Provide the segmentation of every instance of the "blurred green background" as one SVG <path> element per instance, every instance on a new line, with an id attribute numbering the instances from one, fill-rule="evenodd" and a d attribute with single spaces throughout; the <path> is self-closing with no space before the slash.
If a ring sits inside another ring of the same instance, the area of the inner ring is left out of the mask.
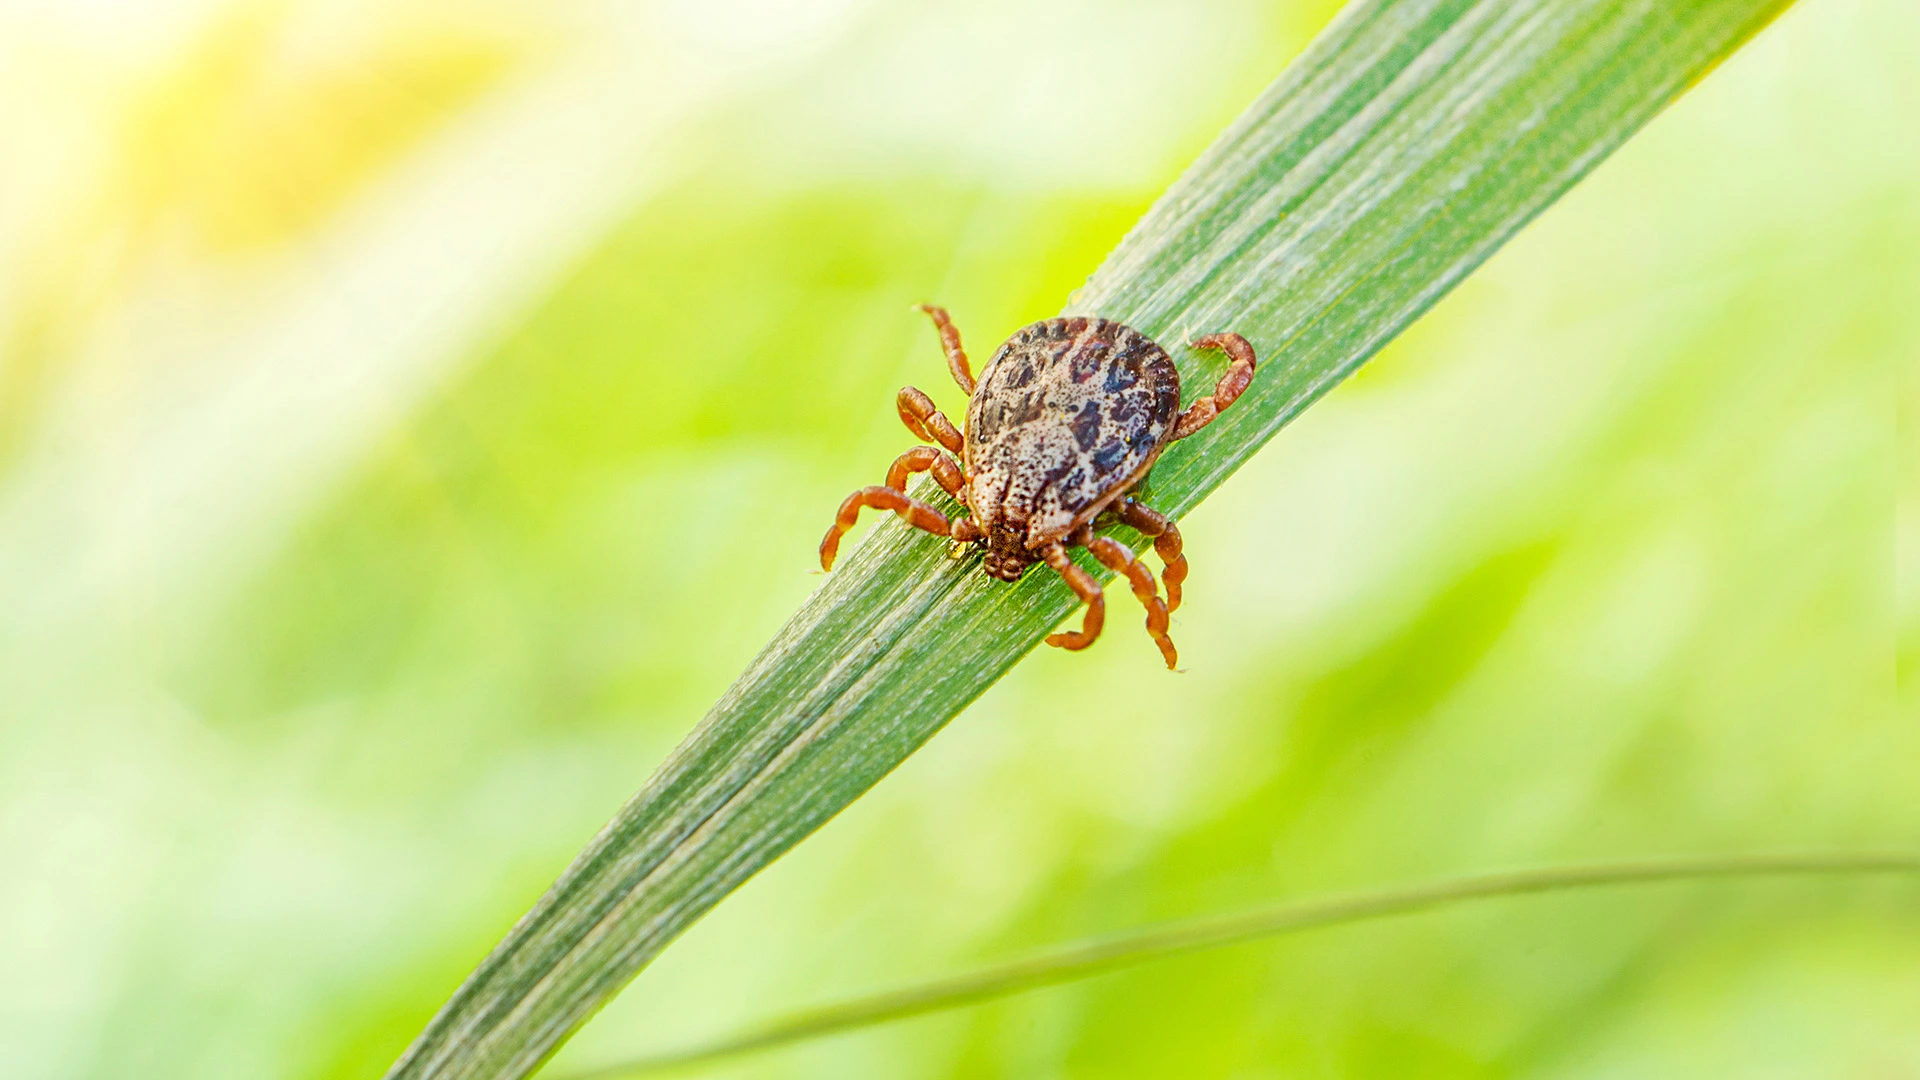
<path id="1" fill-rule="evenodd" d="M 0 1077 L 375 1077 L 815 585 L 815 546 L 838 500 L 909 445 L 890 398 L 908 380 L 959 406 L 915 300 L 947 303 L 979 358 L 1019 324 L 1054 313 L 1149 202 L 1331 16 L 1333 4 L 769 2 L 84 0 L 0 6 Z M 1037 652 L 885 783 L 702 922 L 562 1053 L 556 1072 L 694 1040 L 786 1008 L 959 969 L 1041 944 L 1326 890 L 1581 858 L 1791 847 L 1912 846 L 1920 818 L 1920 10 L 1904 0 L 1822 0 L 1790 11 L 1183 522 L 1194 570 L 1175 630 L 1187 673 L 1166 674 L 1129 605 L 1089 653 Z M 1221 951 L 744 1060 L 712 1072 L 743 1077 L 1920 1076 L 1920 888 L 1865 880 L 1646 888 L 1510 901 Z"/>

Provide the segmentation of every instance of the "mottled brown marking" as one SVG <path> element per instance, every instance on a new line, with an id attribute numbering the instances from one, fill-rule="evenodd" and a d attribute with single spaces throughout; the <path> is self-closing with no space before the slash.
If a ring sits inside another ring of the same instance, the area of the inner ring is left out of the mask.
<path id="1" fill-rule="evenodd" d="M 1033 324 L 1012 336 L 988 362 L 968 411 L 964 460 L 971 480 L 969 504 L 987 535 L 1013 534 L 996 546 L 1036 551 L 1090 518 L 1145 473 L 1165 445 L 1179 409 L 1178 374 L 1167 354 L 1148 338 L 1118 323 L 1097 318 L 1060 318 Z"/>
<path id="2" fill-rule="evenodd" d="M 1174 522 L 1129 496 L 1169 443 L 1201 430 L 1246 389 L 1256 366 L 1252 347 L 1236 334 L 1212 334 L 1192 342 L 1194 348 L 1220 348 L 1232 362 L 1213 391 L 1181 413 L 1178 373 L 1161 347 L 1125 325 L 1094 317 L 1066 317 L 1035 323 L 1019 331 L 996 351 L 976 385 L 957 330 L 943 308 L 921 305 L 936 327 L 955 382 L 970 396 L 964 433 L 954 427 L 925 394 L 912 386 L 901 389 L 896 402 L 903 422 L 917 437 L 961 455 L 960 464 L 930 445 L 902 453 L 887 473 L 887 484 L 859 489 L 845 500 L 820 548 L 823 569 L 831 569 L 841 540 L 864 506 L 893 511 L 914 527 L 964 543 L 985 543 L 984 572 L 1012 582 L 1038 561 L 1047 563 L 1087 605 L 1080 630 L 1051 633 L 1046 643 L 1068 649 L 1084 649 L 1099 636 L 1104 622 L 1104 593 L 1096 580 L 1068 558 L 1070 547 L 1085 547 L 1106 567 L 1125 576 L 1147 611 L 1147 629 L 1171 670 L 1178 658 L 1168 632 L 1168 614 L 1179 607 L 1188 566 Z M 1093 533 L 1094 519 L 1105 512 L 1150 537 L 1162 562 L 1167 598 L 1161 601 L 1152 573 L 1124 545 Z M 928 471 L 944 491 L 972 512 L 955 520 L 904 492 L 909 478 Z"/>

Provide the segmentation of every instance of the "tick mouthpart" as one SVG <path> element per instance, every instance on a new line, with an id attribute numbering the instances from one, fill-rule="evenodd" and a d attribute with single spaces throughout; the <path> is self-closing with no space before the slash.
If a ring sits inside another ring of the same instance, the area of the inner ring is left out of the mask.
<path id="1" fill-rule="evenodd" d="M 1028 568 L 1034 564 L 1032 560 L 1016 557 L 1011 557 L 990 551 L 985 556 L 982 567 L 985 573 L 992 577 L 1009 582 L 1017 582 Z"/>
<path id="2" fill-rule="evenodd" d="M 988 536 L 988 548 L 983 561 L 983 571 L 994 578 L 1011 582 L 1018 581 L 1029 567 L 1038 561 L 1037 556 L 1025 547 L 1022 532 L 1008 528 L 994 528 Z"/>

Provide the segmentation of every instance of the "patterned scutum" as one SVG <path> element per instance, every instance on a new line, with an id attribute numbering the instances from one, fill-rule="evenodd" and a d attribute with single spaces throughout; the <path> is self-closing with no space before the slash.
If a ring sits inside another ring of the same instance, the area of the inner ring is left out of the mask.
<path id="1" fill-rule="evenodd" d="M 1122 324 L 1098 318 L 1057 318 L 1033 324 L 1014 334 L 992 357 L 968 406 L 965 450 L 971 509 L 994 549 L 1008 553 L 1016 543 L 1030 551 L 1065 535 L 1139 480 L 1163 449 L 1179 408 L 1178 374 L 1168 355 L 1149 338 Z"/>

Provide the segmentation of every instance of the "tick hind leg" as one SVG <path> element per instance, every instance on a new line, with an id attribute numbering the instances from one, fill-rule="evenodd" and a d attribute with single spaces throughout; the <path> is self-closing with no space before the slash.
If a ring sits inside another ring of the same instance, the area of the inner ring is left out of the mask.
<path id="1" fill-rule="evenodd" d="M 1169 635 L 1169 606 L 1158 597 L 1154 576 L 1126 546 L 1108 537 L 1093 536 L 1090 529 L 1084 526 L 1073 536 L 1073 541 L 1083 545 L 1106 566 L 1127 578 L 1135 595 L 1146 610 L 1146 628 L 1162 655 L 1170 671 L 1177 667 L 1177 651 Z"/>
<path id="2" fill-rule="evenodd" d="M 1062 545 L 1056 542 L 1048 546 L 1042 553 L 1043 561 L 1061 576 L 1087 606 L 1080 630 L 1059 632 L 1049 635 L 1045 640 L 1048 645 L 1074 651 L 1086 648 L 1099 637 L 1104 623 L 1104 596 L 1102 588 L 1091 576 L 1071 561 Z"/>
<path id="3" fill-rule="evenodd" d="M 1205 336 L 1190 343 L 1196 349 L 1213 348 L 1223 350 L 1231 360 L 1229 369 L 1218 382 L 1213 393 L 1197 400 L 1179 417 L 1169 441 L 1185 438 L 1201 430 L 1234 402 L 1247 387 L 1255 369 L 1255 355 L 1252 347 L 1242 336 L 1232 333 L 1220 333 Z"/>
<path id="4" fill-rule="evenodd" d="M 932 506 L 905 494 L 904 488 L 908 475 L 928 470 L 948 493 L 964 502 L 964 475 L 957 464 L 934 448 L 922 446 L 910 450 L 897 459 L 888 471 L 888 484 L 860 488 L 844 500 L 820 547 L 821 569 L 831 571 L 841 539 L 854 525 L 863 507 L 894 511 L 912 527 L 940 536 L 962 541 L 979 540 L 982 535 L 971 518 L 952 520 Z"/>
<path id="5" fill-rule="evenodd" d="M 1182 600 L 1182 585 L 1190 570 L 1184 554 L 1181 534 L 1171 519 L 1130 497 L 1121 499 L 1116 509 L 1121 521 L 1154 541 L 1155 550 L 1164 566 L 1161 578 L 1166 588 L 1168 612 L 1178 610 Z"/>

